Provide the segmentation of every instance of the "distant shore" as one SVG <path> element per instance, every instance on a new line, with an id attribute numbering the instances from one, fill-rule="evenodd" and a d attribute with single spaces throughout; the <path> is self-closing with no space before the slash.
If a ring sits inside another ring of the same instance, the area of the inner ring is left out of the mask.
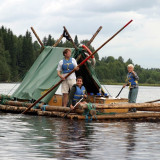
<path id="1" fill-rule="evenodd" d="M 114 83 L 108 82 L 110 83 L 106 82 L 99 82 L 103 85 L 122 85 L 125 83 Z M 160 84 L 151 84 L 143 83 L 139 83 L 139 86 L 153 86 L 160 87 Z M 14 83 L 12 84 L 22 83 L 20 82 L 0 82 L 1 83 Z"/>
<path id="2" fill-rule="evenodd" d="M 160 84 L 151 84 L 143 83 L 139 83 L 139 86 L 153 86 L 160 87 Z M 101 82 L 102 85 L 123 85 L 125 83 L 113 83 Z"/>

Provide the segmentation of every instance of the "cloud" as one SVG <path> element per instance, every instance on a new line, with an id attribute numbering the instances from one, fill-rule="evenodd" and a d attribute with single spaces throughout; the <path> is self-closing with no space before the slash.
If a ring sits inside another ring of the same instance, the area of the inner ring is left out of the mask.
<path id="1" fill-rule="evenodd" d="M 160 50 L 159 46 L 160 36 L 160 1 L 158 0 L 112 0 L 50 0 L 36 0 L 32 1 L 24 0 L 1 0 L 0 11 L 0 24 L 10 29 L 18 35 L 23 34 L 33 26 L 41 39 L 49 34 L 50 34 L 55 38 L 59 38 L 63 31 L 63 26 L 66 26 L 72 37 L 78 35 L 79 40 L 86 39 L 90 39 L 100 25 L 103 27 L 101 31 L 95 39 L 92 45 L 97 48 L 116 32 L 122 27 L 130 20 L 133 19 L 133 22 L 120 33 L 110 42 L 98 52 L 100 57 L 113 55 L 112 56 L 116 57 L 121 56 L 126 60 L 129 58 L 133 59 L 134 63 L 137 63 L 142 66 L 151 68 L 154 67 L 159 67 L 158 59 L 160 59 L 160 55 L 159 54 Z"/>

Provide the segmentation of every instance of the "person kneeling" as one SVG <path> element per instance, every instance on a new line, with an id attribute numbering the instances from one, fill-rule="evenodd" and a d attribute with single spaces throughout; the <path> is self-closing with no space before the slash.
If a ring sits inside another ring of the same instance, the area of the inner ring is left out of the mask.
<path id="1" fill-rule="evenodd" d="M 76 84 L 73 85 L 70 92 L 69 97 L 69 101 L 67 106 L 69 107 L 71 107 L 69 108 L 73 110 L 75 105 L 76 105 L 77 102 L 79 102 L 78 104 L 85 104 L 86 102 L 82 100 L 80 103 L 79 101 L 83 98 L 86 98 L 87 97 L 87 93 L 85 87 L 83 85 L 83 78 L 80 76 L 78 76 L 76 80 Z"/>

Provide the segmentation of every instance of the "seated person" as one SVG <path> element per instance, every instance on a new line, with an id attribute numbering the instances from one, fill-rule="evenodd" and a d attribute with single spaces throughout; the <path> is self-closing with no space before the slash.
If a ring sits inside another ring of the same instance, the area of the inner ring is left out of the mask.
<path id="1" fill-rule="evenodd" d="M 76 80 L 76 84 L 73 85 L 70 92 L 69 97 L 69 101 L 67 106 L 71 108 L 72 109 L 74 109 L 75 104 L 79 101 L 80 101 L 80 99 L 84 97 L 85 99 L 87 96 L 87 95 L 85 87 L 83 85 L 83 78 L 80 76 L 78 76 Z M 78 104 L 84 104 L 87 102 L 83 101 L 82 103 L 82 101 Z"/>

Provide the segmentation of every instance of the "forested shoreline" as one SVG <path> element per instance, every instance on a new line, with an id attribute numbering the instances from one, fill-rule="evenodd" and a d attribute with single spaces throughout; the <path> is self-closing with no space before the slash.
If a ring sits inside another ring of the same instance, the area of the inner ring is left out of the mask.
<path id="1" fill-rule="evenodd" d="M 29 31 L 26 31 L 26 34 L 17 36 L 10 30 L 12 29 L 8 29 L 3 26 L 0 29 L 0 82 L 21 82 L 27 72 L 34 62 L 40 53 L 41 48 L 37 41 L 33 42 L 31 34 Z M 112 56 L 107 56 L 100 59 L 99 58 L 98 54 L 96 54 L 96 64 L 95 69 L 98 79 L 102 82 L 106 84 L 109 84 L 124 83 L 125 79 L 126 79 L 127 69 L 127 65 L 131 63 L 135 65 L 135 70 L 139 76 L 140 80 L 139 79 L 139 83 L 152 84 L 159 84 L 160 86 L 160 68 L 156 68 L 146 69 L 137 64 L 134 64 L 131 59 L 129 59 L 125 62 L 123 58 L 124 57 L 119 56 L 117 59 Z M 44 37 L 42 41 L 45 46 L 49 45 L 50 46 L 51 46 L 57 41 L 50 35 L 47 36 L 49 37 Z M 57 47 L 73 47 L 72 45 L 69 41 L 65 40 L 59 43 Z M 85 44 L 89 41 L 88 40 L 84 40 L 80 42 L 78 40 L 77 36 L 74 37 L 74 42 L 78 47 L 79 43 L 82 43 L 80 44 Z M 94 51 L 94 47 L 90 46 L 91 51 Z"/>

